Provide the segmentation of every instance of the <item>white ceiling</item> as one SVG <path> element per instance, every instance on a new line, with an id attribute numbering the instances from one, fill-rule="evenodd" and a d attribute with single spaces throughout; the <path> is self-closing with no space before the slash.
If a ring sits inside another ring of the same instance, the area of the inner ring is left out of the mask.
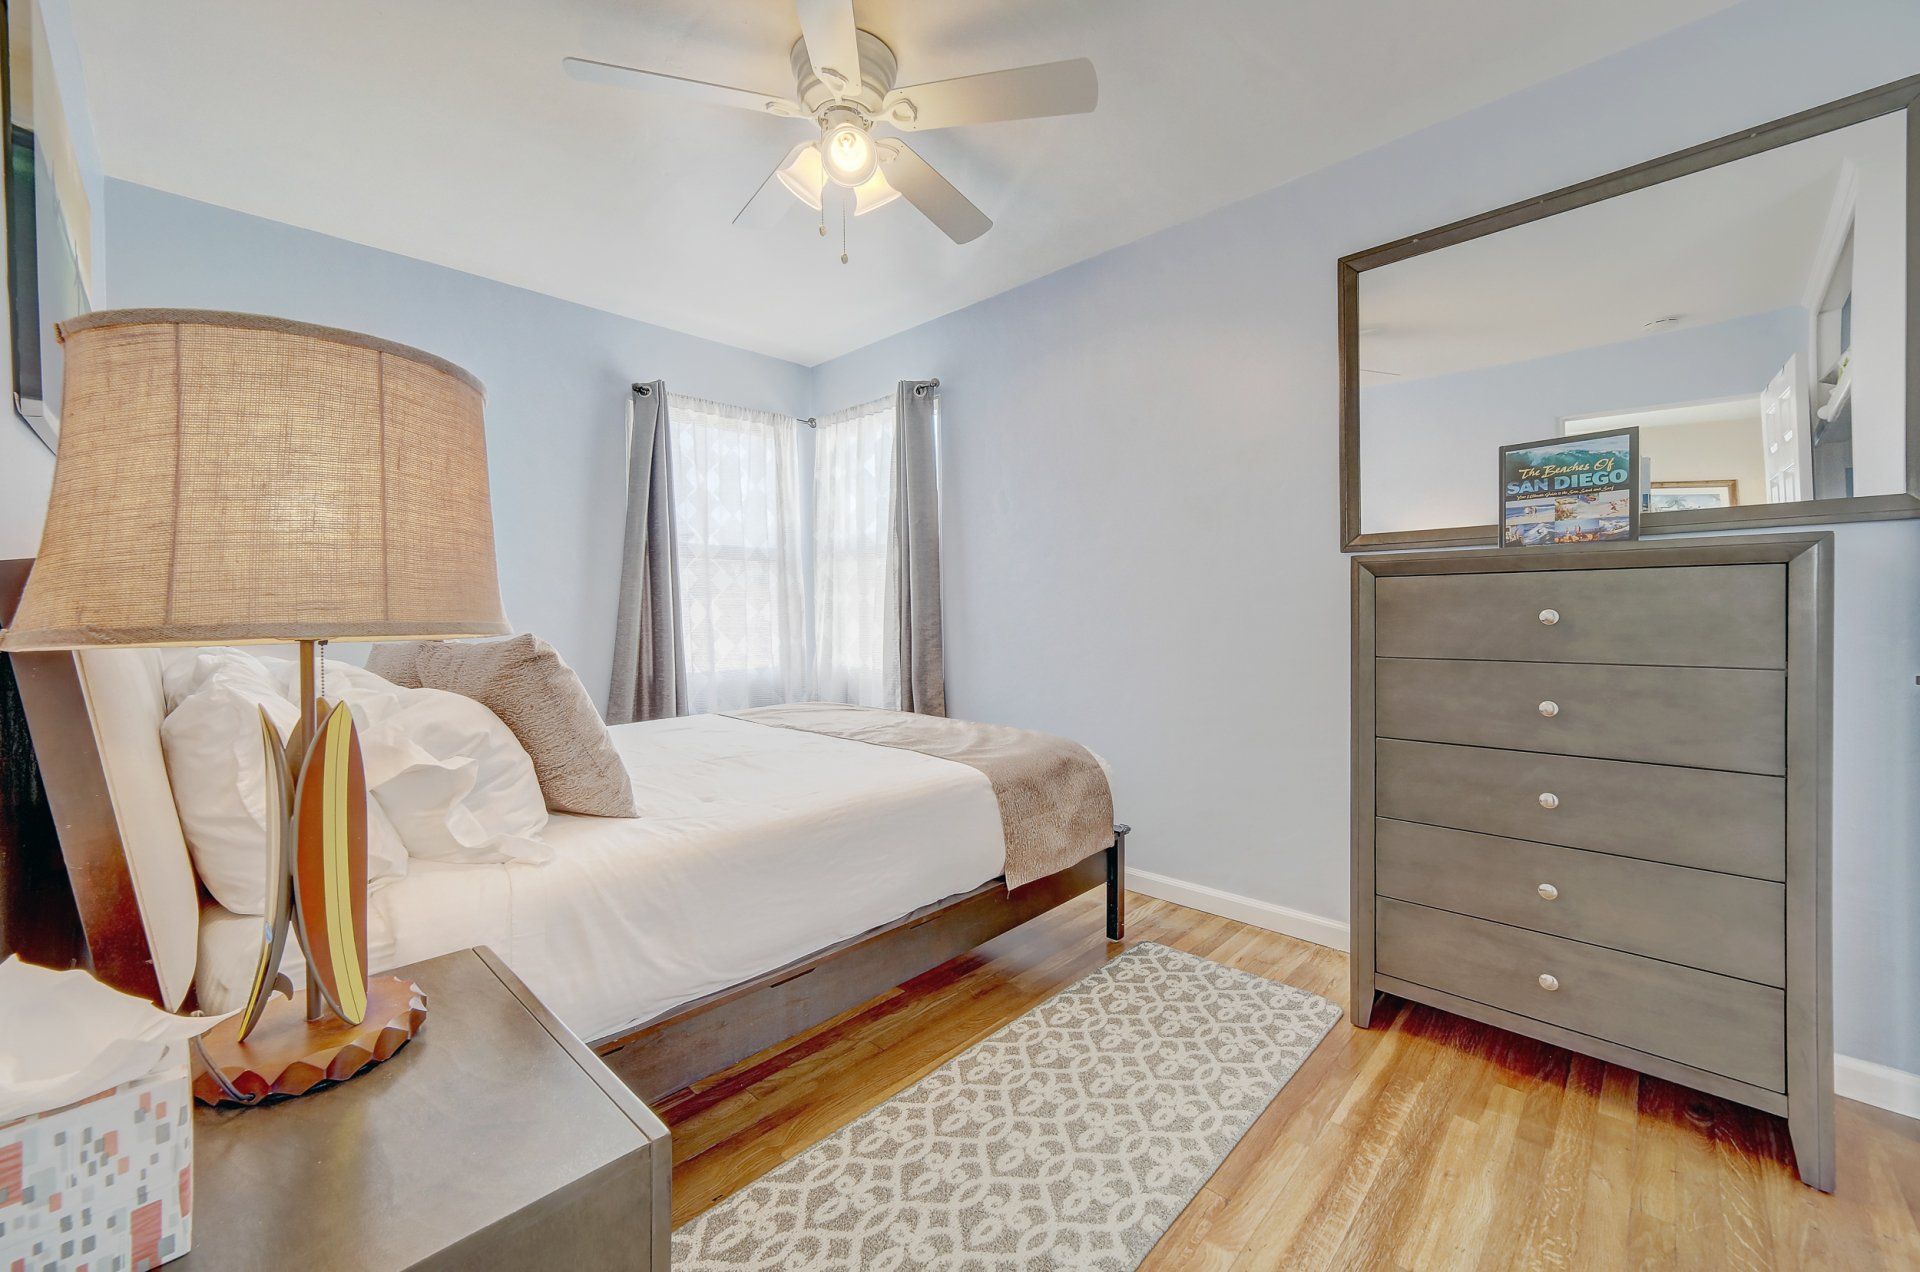
<path id="1" fill-rule="evenodd" d="M 1679 317 L 1678 330 L 1802 304 L 1842 178 L 1844 164 L 1901 164 L 1905 141 L 1905 116 L 1892 114 L 1642 190 L 1374 270 L 1360 276 L 1363 383 L 1378 384 L 1516 362 L 1652 335 L 1645 324 L 1666 317 Z"/>
<path id="2" fill-rule="evenodd" d="M 1727 6 L 1726 0 L 1476 0 L 1471 5 L 1395 0 L 1340 4 L 1289 0 L 857 0 L 858 21 L 895 47 L 903 84 L 1081 55 L 1097 63 L 1102 103 L 1093 115 L 917 134 L 912 145 L 996 221 L 976 243 L 955 247 L 902 201 L 853 222 L 850 266 L 803 213 L 766 232 L 734 229 L 729 219 L 808 125 L 572 81 L 559 70 L 562 56 L 579 55 L 755 88 L 789 90 L 788 51 L 799 29 L 789 0 L 194 0 L 89 0 L 74 6 L 92 118 L 109 175 L 453 267 L 811 365 L 1584 64 Z"/>

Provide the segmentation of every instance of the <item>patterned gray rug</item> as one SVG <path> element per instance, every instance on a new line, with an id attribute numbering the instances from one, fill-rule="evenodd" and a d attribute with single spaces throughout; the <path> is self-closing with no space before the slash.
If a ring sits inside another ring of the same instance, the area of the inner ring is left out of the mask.
<path id="1" fill-rule="evenodd" d="M 675 1232 L 671 1263 L 676 1272 L 728 1269 L 1037 1269 L 1050 1268 L 1133 1270 L 1340 1016 L 1340 1008 L 1324 998 L 1152 943 L 1141 943 L 896 1096 Z"/>

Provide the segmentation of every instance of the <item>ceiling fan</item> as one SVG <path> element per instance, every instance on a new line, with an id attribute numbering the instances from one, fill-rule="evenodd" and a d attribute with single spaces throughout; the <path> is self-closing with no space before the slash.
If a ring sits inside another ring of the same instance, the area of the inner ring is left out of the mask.
<path id="1" fill-rule="evenodd" d="M 969 243 L 991 228 L 991 220 L 901 139 L 872 135 L 878 123 L 906 132 L 1088 112 L 1095 108 L 1099 88 L 1093 63 L 1082 58 L 896 87 L 896 54 L 879 36 L 857 28 L 851 0 L 795 0 L 802 34 L 790 51 L 795 87 L 792 93 L 765 93 L 583 58 L 567 57 L 562 64 L 573 78 L 667 93 L 702 102 L 815 122 L 821 135 L 793 146 L 733 220 L 736 225 L 764 225 L 791 208 L 787 194 L 820 211 L 831 183 L 851 191 L 855 216 L 903 197 L 956 243 Z"/>

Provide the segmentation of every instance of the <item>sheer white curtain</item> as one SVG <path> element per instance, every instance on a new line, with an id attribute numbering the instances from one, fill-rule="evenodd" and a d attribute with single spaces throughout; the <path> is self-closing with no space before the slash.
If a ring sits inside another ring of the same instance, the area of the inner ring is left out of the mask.
<path id="1" fill-rule="evenodd" d="M 885 667 L 888 623 L 888 563 L 896 403 L 889 397 L 820 418 L 815 431 L 813 485 L 814 697 L 879 708 L 897 706 L 897 675 Z"/>
<path id="2" fill-rule="evenodd" d="M 694 713 L 727 711 L 805 698 L 808 667 L 802 585 L 797 421 L 790 417 L 671 394 L 673 486 L 690 709 Z"/>

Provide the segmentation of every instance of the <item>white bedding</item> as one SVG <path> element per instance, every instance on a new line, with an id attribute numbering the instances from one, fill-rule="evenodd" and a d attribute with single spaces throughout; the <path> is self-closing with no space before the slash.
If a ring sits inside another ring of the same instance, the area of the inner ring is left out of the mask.
<path id="1" fill-rule="evenodd" d="M 370 962 L 377 971 L 478 944 L 489 944 L 582 1038 L 597 1039 L 994 878 L 1003 871 L 1004 847 L 997 803 L 986 776 L 964 765 L 911 752 L 708 715 L 614 727 L 611 732 L 631 773 L 642 817 L 616 820 L 555 814 L 543 837 L 555 851 L 550 864 L 458 865 L 415 859 L 408 875 L 377 888 L 370 900 Z M 260 920 L 210 907 L 203 915 L 197 987 L 202 1008 L 221 1011 L 240 1004 L 257 955 Z M 290 940 L 286 972 L 299 985 L 304 968 Z"/>

